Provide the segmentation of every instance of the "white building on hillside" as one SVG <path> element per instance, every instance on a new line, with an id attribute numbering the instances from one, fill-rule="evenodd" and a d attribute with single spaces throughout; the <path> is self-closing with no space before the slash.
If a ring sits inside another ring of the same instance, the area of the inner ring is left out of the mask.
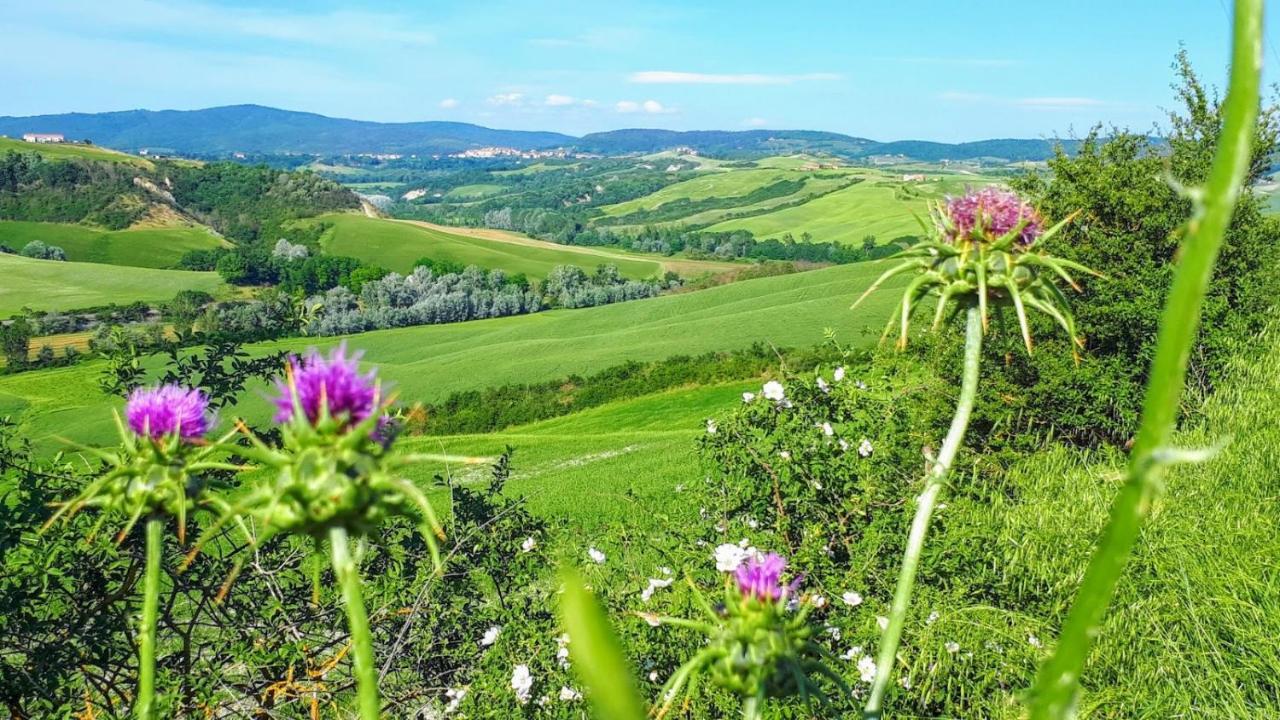
<path id="1" fill-rule="evenodd" d="M 62 134 L 50 133 L 27 133 L 23 135 L 23 140 L 27 142 L 38 143 L 61 143 L 66 141 Z"/>

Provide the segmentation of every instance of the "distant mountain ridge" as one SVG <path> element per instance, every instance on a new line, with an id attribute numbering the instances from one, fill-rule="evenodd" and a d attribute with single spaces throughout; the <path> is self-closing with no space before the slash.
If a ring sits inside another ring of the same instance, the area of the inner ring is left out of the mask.
<path id="1" fill-rule="evenodd" d="M 386 123 L 338 118 L 255 105 L 237 105 L 187 111 L 134 110 L 99 113 L 73 113 L 24 117 L 0 116 L 0 134 L 16 137 L 32 132 L 61 133 L 69 139 L 88 139 L 103 146 L 132 152 L 147 148 L 197 155 L 244 153 L 356 154 L 363 153 L 444 154 L 493 145 L 531 151 L 564 148 L 607 155 L 653 152 L 681 147 L 723 157 L 748 157 L 789 152 L 824 152 L 850 158 L 896 154 L 927 161 L 999 158 L 1011 161 L 1042 160 L 1050 157 L 1059 141 L 1047 139 L 1000 139 L 954 144 L 912 140 L 883 142 L 831 132 L 803 130 L 677 131 L 654 129 L 621 129 L 576 137 L 560 133 L 493 129 L 468 123 L 437 121 Z M 1061 141 L 1070 150 L 1072 141 Z"/>

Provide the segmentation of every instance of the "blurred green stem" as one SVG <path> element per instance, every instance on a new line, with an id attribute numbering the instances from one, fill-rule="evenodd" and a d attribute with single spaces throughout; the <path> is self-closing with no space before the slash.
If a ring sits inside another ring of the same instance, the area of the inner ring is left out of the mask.
<path id="1" fill-rule="evenodd" d="M 896 655 L 909 609 L 915 578 L 932 514 L 966 432 L 975 399 L 978 380 L 983 333 L 980 308 L 975 302 L 966 310 L 966 334 L 962 383 L 955 413 L 938 457 L 926 475 L 924 489 L 919 496 L 890 612 L 888 624 L 883 634 L 877 660 L 876 673 L 863 718 L 879 719 L 883 712 L 883 700 L 896 663 Z"/>
<path id="2" fill-rule="evenodd" d="M 146 523 L 145 573 L 143 583 L 143 601 L 141 622 L 138 630 L 139 670 L 138 693 L 135 716 L 141 720 L 151 720 L 154 716 L 156 635 L 159 598 L 160 568 L 163 552 L 163 522 L 161 518 L 153 516 Z"/>
<path id="3" fill-rule="evenodd" d="M 342 591 L 349 627 L 354 670 L 357 686 L 359 717 L 363 720 L 375 720 L 379 717 L 380 707 L 371 635 L 362 594 L 361 579 L 355 563 L 349 552 L 349 539 L 346 530 L 340 527 L 329 529 L 333 569 Z"/>
<path id="4" fill-rule="evenodd" d="M 1058 720 L 1074 716 L 1079 683 L 1093 638 L 1097 633 L 1142 526 L 1158 494 L 1167 458 L 1162 458 L 1176 425 L 1190 352 L 1196 338 L 1203 298 L 1212 277 L 1215 261 L 1251 163 L 1251 148 L 1258 112 L 1262 49 L 1262 0 L 1237 0 L 1235 7 L 1231 77 L 1224 108 L 1223 130 L 1202 200 L 1196 201 L 1161 322 L 1139 429 L 1130 456 L 1126 480 L 1113 502 L 1110 518 L 1088 566 L 1074 602 L 1065 621 L 1053 656 L 1041 667 L 1030 697 L 1031 720 Z"/>

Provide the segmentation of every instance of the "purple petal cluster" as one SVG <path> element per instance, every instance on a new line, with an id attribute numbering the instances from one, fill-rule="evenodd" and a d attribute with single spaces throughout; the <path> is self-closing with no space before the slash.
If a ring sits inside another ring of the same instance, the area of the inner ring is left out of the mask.
<path id="1" fill-rule="evenodd" d="M 782 583 L 781 577 L 787 566 L 787 560 L 774 552 L 762 555 L 754 555 L 741 564 L 734 573 L 739 588 L 743 595 L 764 600 L 777 600 L 790 593 L 799 582 L 793 583 L 789 586 Z"/>
<path id="2" fill-rule="evenodd" d="M 344 425 L 358 424 L 368 418 L 377 409 L 378 391 L 374 371 L 361 375 L 358 366 L 360 352 L 348 357 L 343 342 L 325 358 L 313 347 L 304 358 L 291 357 L 289 361 L 292 382 L 298 401 L 296 408 L 288 379 L 277 380 L 279 396 L 274 399 L 277 409 L 275 420 L 282 423 L 291 421 L 300 407 L 308 422 L 315 425 L 326 407 L 329 415 Z"/>
<path id="3" fill-rule="evenodd" d="M 1025 221 L 1025 225 L 1019 233 L 1020 244 L 1029 245 L 1044 231 L 1043 219 L 1037 210 L 1013 191 L 994 187 L 986 187 L 979 190 L 971 190 L 962 196 L 949 198 L 945 205 L 946 232 L 949 240 L 956 242 L 969 238 L 976 228 L 980 234 L 989 239 L 995 239 L 1012 231 Z"/>
<path id="4" fill-rule="evenodd" d="M 140 436 L 156 439 L 177 435 L 184 441 L 199 439 L 207 433 L 212 423 L 208 411 L 208 398 L 202 390 L 186 388 L 175 384 L 167 384 L 149 388 L 137 388 L 128 397 L 126 407 L 126 419 L 131 430 Z"/>

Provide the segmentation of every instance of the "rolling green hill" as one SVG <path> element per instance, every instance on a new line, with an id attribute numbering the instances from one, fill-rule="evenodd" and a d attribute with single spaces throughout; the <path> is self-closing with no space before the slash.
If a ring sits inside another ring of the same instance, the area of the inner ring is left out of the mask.
<path id="1" fill-rule="evenodd" d="M 725 263 L 686 261 L 665 262 L 656 256 L 630 254 L 604 249 L 558 245 L 499 231 L 468 231 L 464 229 L 446 229 L 425 223 L 387 220 L 352 214 L 329 214 L 317 219 L 334 225 L 321 240 L 323 249 L 330 254 L 351 256 L 402 273 L 411 271 L 416 260 L 426 257 L 505 271 L 510 274 L 523 273 L 534 279 L 544 278 L 556 265 L 577 265 L 589 270 L 602 263 L 613 263 L 626 277 L 645 278 L 661 274 L 670 265 L 679 265 L 683 275 L 717 271 L 731 266 Z"/>
<path id="2" fill-rule="evenodd" d="M 97 146 L 66 143 L 29 143 L 19 139 L 0 137 L 0 154 L 12 151 L 21 153 L 36 152 L 50 160 L 67 159 L 78 159 L 131 164 L 150 170 L 154 170 L 154 164 L 145 158 Z"/>
<path id="3" fill-rule="evenodd" d="M 186 251 L 213 248 L 225 243 L 206 228 L 196 225 L 140 226 L 118 231 L 107 231 L 74 224 L 0 220 L 0 243 L 19 251 L 27 243 L 37 240 L 63 248 L 71 261 L 154 268 L 172 267 Z"/>
<path id="4" fill-rule="evenodd" d="M 204 291 L 217 294 L 225 292 L 226 286 L 216 273 L 195 272 L 105 265 L 93 263 L 36 260 L 0 253 L 0 317 L 6 317 L 26 307 L 42 310 L 65 310 L 111 304 L 124 304 L 135 301 L 158 301 L 171 299 L 178 291 L 187 289 Z"/>
<path id="5" fill-rule="evenodd" d="M 439 401 L 454 391 L 518 382 L 532 382 L 594 371 L 624 362 L 739 348 L 763 341 L 780 347 L 813 345 L 822 341 L 824 328 L 834 328 L 845 343 L 858 344 L 874 341 L 895 300 L 891 293 L 879 293 L 853 313 L 848 310 L 851 301 L 883 268 L 879 263 L 840 266 L 817 271 L 740 282 L 697 292 L 578 310 L 565 310 L 489 320 L 371 332 L 347 338 L 351 348 L 366 350 L 366 360 L 377 365 L 405 401 Z M 33 438 L 46 443 L 58 434 L 93 443 L 110 440 L 109 406 L 114 402 L 103 396 L 95 385 L 102 363 L 90 362 L 68 368 L 31 372 L 0 378 L 0 414 L 12 413 L 24 423 Z M 277 349 L 301 350 L 312 344 L 330 347 L 342 338 L 296 339 L 252 346 L 258 352 Z M 244 407 L 255 418 L 267 411 L 253 393 L 255 400 Z"/>

